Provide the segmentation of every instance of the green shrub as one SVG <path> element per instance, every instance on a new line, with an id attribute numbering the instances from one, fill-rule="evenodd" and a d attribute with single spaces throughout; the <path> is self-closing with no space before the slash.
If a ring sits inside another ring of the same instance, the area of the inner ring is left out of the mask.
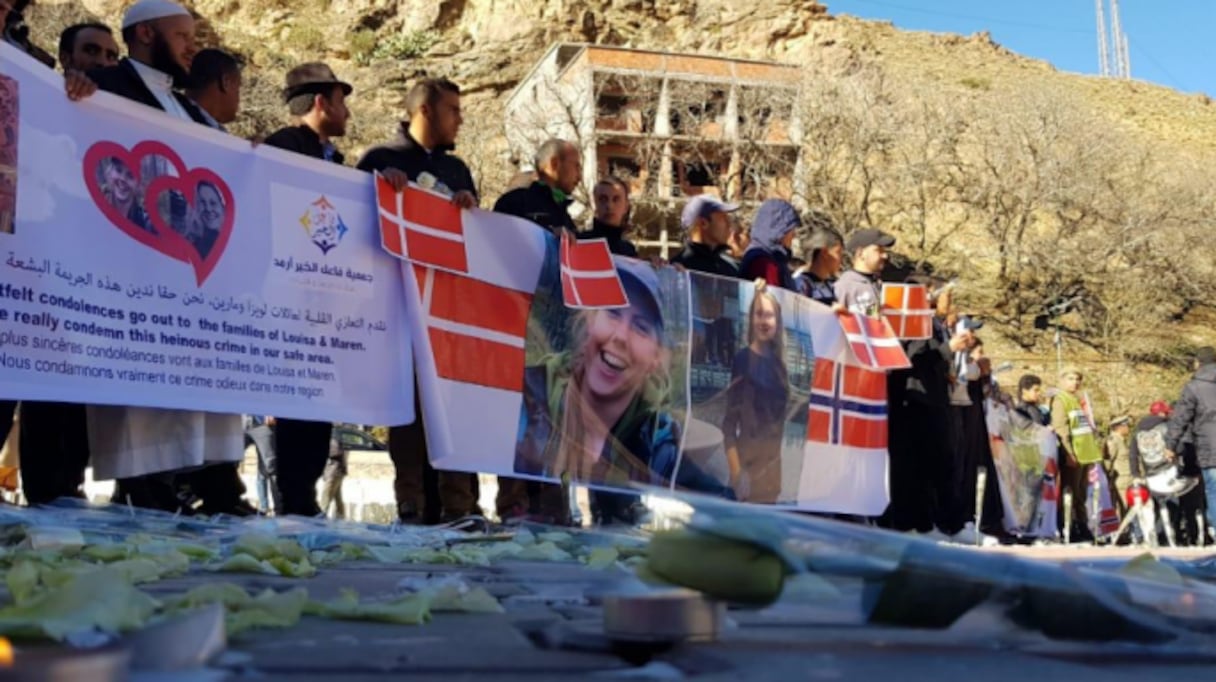
<path id="1" fill-rule="evenodd" d="M 349 37 L 348 47 L 352 60 L 361 66 L 366 66 L 371 62 L 378 46 L 376 33 L 372 30 L 363 29 L 352 32 Z"/>
<path id="2" fill-rule="evenodd" d="M 960 80 L 961 84 L 971 89 L 978 90 L 991 90 L 991 82 L 988 78 L 970 77 L 965 77 Z"/>
<path id="3" fill-rule="evenodd" d="M 408 59 L 423 56 L 435 45 L 439 38 L 438 34 L 432 31 L 415 31 L 407 33 L 400 33 L 393 35 L 378 43 L 372 55 L 373 59 Z"/>
<path id="4" fill-rule="evenodd" d="M 324 51 L 327 46 L 326 36 L 320 29 L 315 26 L 304 24 L 292 26 L 287 36 L 285 42 L 288 47 L 294 51 L 302 53 L 314 53 Z"/>

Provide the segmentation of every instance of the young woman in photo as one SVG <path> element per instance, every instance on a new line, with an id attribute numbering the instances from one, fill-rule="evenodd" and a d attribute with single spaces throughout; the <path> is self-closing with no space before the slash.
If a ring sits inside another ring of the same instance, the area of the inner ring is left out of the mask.
<path id="1" fill-rule="evenodd" d="M 125 163 L 115 158 L 106 158 L 101 161 L 99 172 L 102 190 L 107 202 L 132 223 L 144 230 L 152 232 L 149 216 L 141 204 L 141 194 L 134 176 L 132 172 Z"/>
<path id="2" fill-rule="evenodd" d="M 733 361 L 731 379 L 727 392 L 727 406 L 722 425 L 728 462 L 737 497 L 743 501 L 772 504 L 777 502 L 781 492 L 781 447 L 789 393 L 788 373 L 784 359 L 783 322 L 780 306 L 774 294 L 763 287 L 758 287 L 749 309 L 747 339 L 749 344 L 737 352 Z M 741 490 L 743 480 L 747 485 Z"/>
<path id="3" fill-rule="evenodd" d="M 670 354 L 666 342 L 657 275 L 648 263 L 617 258 L 617 269 L 631 304 L 626 308 L 578 311 L 572 318 L 568 350 L 544 358 L 540 364 L 526 367 L 515 463 L 515 472 L 592 484 L 626 487 L 632 482 L 667 486 L 676 474 L 681 439 L 680 426 L 668 411 L 671 391 Z M 678 485 L 707 492 L 725 493 L 725 486 L 687 463 L 680 468 Z M 623 496 L 600 495 L 601 502 L 624 502 L 613 498 Z"/>

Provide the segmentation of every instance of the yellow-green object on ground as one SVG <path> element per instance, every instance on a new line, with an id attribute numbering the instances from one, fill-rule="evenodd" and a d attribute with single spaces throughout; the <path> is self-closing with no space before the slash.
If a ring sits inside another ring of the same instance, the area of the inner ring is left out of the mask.
<path id="1" fill-rule="evenodd" d="M 732 540 L 693 530 L 682 529 L 657 533 L 651 539 L 647 569 L 658 577 L 673 584 L 697 590 L 713 598 L 739 603 L 761 605 L 773 602 L 780 596 L 786 571 L 783 563 L 777 555 L 753 544 Z"/>

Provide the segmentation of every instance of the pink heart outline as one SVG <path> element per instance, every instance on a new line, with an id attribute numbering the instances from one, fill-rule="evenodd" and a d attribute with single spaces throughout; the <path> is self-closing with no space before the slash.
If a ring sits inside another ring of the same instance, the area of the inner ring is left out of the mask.
<path id="1" fill-rule="evenodd" d="M 113 225 L 138 242 L 158 252 L 177 260 L 188 262 L 186 255 L 180 251 L 181 243 L 164 239 L 164 235 L 143 229 L 133 223 L 110 204 L 98 184 L 96 170 L 104 159 L 113 157 L 124 163 L 130 171 L 138 184 L 142 181 L 140 163 L 145 156 L 158 155 L 167 159 L 180 176 L 185 170 L 184 164 L 174 151 L 160 142 L 146 141 L 137 144 L 130 151 L 118 144 L 110 141 L 100 141 L 91 146 L 86 152 L 83 161 L 83 173 L 89 193 L 95 204 Z"/>
<path id="2" fill-rule="evenodd" d="M 82 170 L 89 193 L 95 204 L 112 224 L 128 236 L 159 253 L 190 265 L 194 271 L 197 285 L 201 286 L 217 265 L 225 250 L 235 222 L 235 202 L 230 188 L 218 175 L 206 168 L 187 169 L 185 164 L 171 148 L 159 141 L 140 141 L 130 151 L 113 141 L 99 141 L 91 146 L 84 155 Z M 157 198 L 165 191 L 176 190 L 186 197 L 188 204 L 193 205 L 196 185 L 204 180 L 219 189 L 225 205 L 224 220 L 220 232 L 205 259 L 191 243 L 166 224 L 157 208 Z M 148 231 L 136 225 L 109 203 L 99 185 L 97 178 L 97 168 L 104 159 L 113 157 L 127 165 L 137 183 L 141 183 L 140 170 L 142 160 L 149 156 L 162 156 L 173 166 L 176 176 L 167 175 L 154 178 L 145 189 L 143 207 L 155 232 Z"/>
<path id="3" fill-rule="evenodd" d="M 150 182 L 145 193 L 145 207 L 155 228 L 185 256 L 184 260 L 193 267 L 199 287 L 209 277 L 224 253 L 235 223 L 235 206 L 234 197 L 229 187 L 216 173 L 206 168 L 195 168 L 177 176 L 161 176 Z M 204 259 L 193 244 L 166 224 L 157 207 L 160 195 L 167 191 L 178 191 L 185 197 L 188 204 L 193 208 L 198 185 L 205 181 L 219 190 L 224 204 L 224 219 L 215 242 Z"/>

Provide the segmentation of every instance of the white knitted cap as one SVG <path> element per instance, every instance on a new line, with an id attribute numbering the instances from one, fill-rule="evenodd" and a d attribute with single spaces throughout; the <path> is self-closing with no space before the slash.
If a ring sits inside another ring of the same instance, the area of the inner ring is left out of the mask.
<path id="1" fill-rule="evenodd" d="M 188 10 L 171 0 L 139 0 L 128 9 L 123 17 L 121 28 L 124 30 L 130 27 L 144 22 L 167 17 L 178 16 L 191 16 Z"/>

